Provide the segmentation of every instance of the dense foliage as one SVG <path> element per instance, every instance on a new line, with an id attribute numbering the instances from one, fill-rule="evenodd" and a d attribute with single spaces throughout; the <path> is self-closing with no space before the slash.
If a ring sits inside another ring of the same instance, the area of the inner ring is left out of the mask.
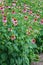
<path id="1" fill-rule="evenodd" d="M 43 4 L 42 0 L 37 0 L 39 1 L 36 0 L 32 1 L 34 0 L 27 1 L 29 0 L 16 0 L 18 1 L 14 0 L 16 1 L 11 0 L 7 0 L 5 1 L 0 2 L 0 65 L 27 65 L 31 64 L 31 61 L 36 60 L 34 61 L 38 60 L 38 55 L 37 54 L 43 51 L 43 17 L 42 19 L 43 15 L 43 6 L 42 8 Z"/>

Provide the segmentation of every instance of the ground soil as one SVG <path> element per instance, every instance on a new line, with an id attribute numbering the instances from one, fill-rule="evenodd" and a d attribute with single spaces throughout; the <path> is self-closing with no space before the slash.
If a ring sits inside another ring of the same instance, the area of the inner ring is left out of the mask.
<path id="1" fill-rule="evenodd" d="M 37 62 L 32 62 L 31 65 L 43 65 L 43 54 L 40 54 L 39 57 L 39 61 Z"/>

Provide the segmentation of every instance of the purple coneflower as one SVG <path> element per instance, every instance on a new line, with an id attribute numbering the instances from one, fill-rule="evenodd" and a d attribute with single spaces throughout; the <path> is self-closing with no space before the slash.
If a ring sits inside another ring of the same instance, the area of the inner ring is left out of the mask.
<path id="1" fill-rule="evenodd" d="M 40 22 L 40 24 L 43 24 L 43 17 Z"/>
<path id="2" fill-rule="evenodd" d="M 5 15 L 2 20 L 5 24 L 7 21 L 7 19 Z"/>
<path id="3" fill-rule="evenodd" d="M 33 45 L 36 41 L 35 39 L 32 39 L 32 40 Z"/>
<path id="4" fill-rule="evenodd" d="M 18 22 L 16 18 L 12 18 L 12 23 L 13 21 L 14 26 L 17 26 Z"/>

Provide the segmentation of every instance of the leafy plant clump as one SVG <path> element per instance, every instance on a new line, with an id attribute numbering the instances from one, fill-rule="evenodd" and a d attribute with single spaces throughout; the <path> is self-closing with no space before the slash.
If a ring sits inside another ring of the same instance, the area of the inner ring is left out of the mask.
<path id="1" fill-rule="evenodd" d="M 37 36 L 36 41 L 37 49 L 38 53 L 43 53 L 43 33 L 42 35 L 43 30 L 41 30 L 41 34 Z"/>
<path id="2" fill-rule="evenodd" d="M 37 49 L 40 48 L 40 43 L 42 47 L 43 46 L 43 42 L 41 41 L 43 41 L 42 38 L 40 42 L 39 38 L 40 40 L 40 36 L 37 36 L 43 34 L 43 32 L 40 33 L 41 30 L 42 32 L 43 26 L 43 17 L 42 19 L 43 15 L 42 16 L 43 10 L 42 9 L 43 3 L 40 1 L 35 1 L 37 0 L 32 1 L 24 0 L 19 0 L 21 1 L 17 0 L 13 1 L 14 0 L 5 0 L 7 1 L 3 1 L 1 2 L 0 0 L 0 65 L 30 65 L 31 63 L 31 61 L 36 60 L 34 61 L 38 60 L 38 55 L 34 52 L 37 51 L 33 49 Z"/>

